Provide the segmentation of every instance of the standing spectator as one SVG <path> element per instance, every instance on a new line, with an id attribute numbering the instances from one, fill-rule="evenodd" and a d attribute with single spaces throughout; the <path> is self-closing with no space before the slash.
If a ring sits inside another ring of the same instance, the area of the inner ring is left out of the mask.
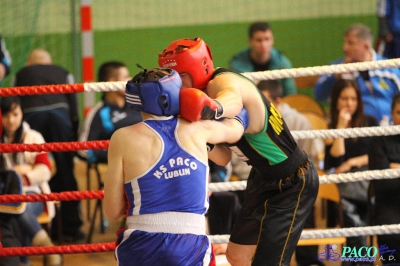
<path id="1" fill-rule="evenodd" d="M 374 221 L 375 225 L 400 224 L 400 207 L 398 203 L 400 202 L 400 178 L 396 178 L 394 179 L 383 179 L 371 181 L 375 197 L 374 214 Z M 378 136 L 371 139 L 368 152 L 369 158 L 369 166 L 371 170 L 396 169 L 400 169 L 400 135 L 393 135 L 389 136 Z M 386 252 L 381 254 L 384 259 L 383 264 L 400 265 L 400 234 L 389 234 L 385 235 L 378 235 L 378 245 L 384 248 Z M 393 98 L 391 109 L 393 121 L 393 125 L 400 125 L 400 94 L 396 94 Z M 395 256 L 390 260 L 389 255 Z M 391 250 L 396 252 L 387 252 Z"/>
<path id="2" fill-rule="evenodd" d="M 0 34 L 0 84 L 4 77 L 6 77 L 10 72 L 11 62 L 11 58 L 7 49 L 6 50 L 6 45 L 4 40 L 2 36 Z"/>
<path id="3" fill-rule="evenodd" d="M 369 70 L 350 73 L 323 75 L 317 80 L 314 90 L 315 97 L 319 102 L 328 101 L 331 94 L 333 84 L 335 80 L 342 77 L 344 78 L 351 77 L 355 79 L 361 91 L 365 114 L 375 117 L 381 125 L 387 125 L 390 120 L 390 105 L 393 95 L 400 91 L 400 70 L 397 68 L 384 68 L 377 70 Z M 373 38 L 371 30 L 363 24 L 353 24 L 346 29 L 344 33 L 344 47 L 343 45 L 344 58 L 338 60 L 331 63 L 334 64 L 383 60 L 384 58 L 376 54 L 372 47 L 372 42 Z"/>
<path id="4" fill-rule="evenodd" d="M 76 94 L 73 93 L 69 94 L 48 94 L 25 96 L 21 97 L 21 105 L 24 110 L 25 119 L 29 124 L 31 128 L 41 133 L 46 142 L 69 142 L 77 140 L 77 132 L 79 121 L 78 115 L 77 98 Z M 35 49 L 30 54 L 26 63 L 26 66 L 17 73 L 15 79 L 15 86 L 24 86 L 74 83 L 74 79 L 71 73 L 59 66 L 52 64 L 52 60 L 50 55 L 46 50 L 40 49 Z M 49 182 L 52 192 L 74 191 L 78 190 L 78 186 L 74 173 L 74 152 L 54 152 L 53 155 L 57 172 Z M 80 215 L 80 201 L 61 201 L 61 207 L 63 234 L 64 241 L 69 242 L 74 242 L 84 239 L 84 234 L 80 229 L 82 222 Z M 58 236 L 56 227 L 52 227 L 52 236 L 55 240 Z"/>
<path id="5" fill-rule="evenodd" d="M 21 179 L 25 194 L 48 194 L 51 192 L 48 182 L 51 177 L 51 167 L 47 152 L 19 152 L 17 153 L 7 153 L 3 154 L 5 167 L 7 169 L 16 171 Z M 1 139 L 3 143 L 12 143 L 37 144 L 44 143 L 44 139 L 40 133 L 34 130 L 30 129 L 29 125 L 23 120 L 23 112 L 21 108 L 19 97 L 7 97 L 2 99 L 1 105 L 3 132 Z M 24 237 L 20 241 L 26 246 L 32 245 L 35 246 L 54 246 L 48 234 L 37 221 L 37 217 L 47 210 L 49 217 L 53 218 L 55 214 L 54 202 L 48 201 L 44 203 L 40 202 L 27 202 L 25 212 L 15 217 Z M 62 261 L 59 254 L 44 255 L 44 266 L 52 266 L 61 265 Z M 29 258 L 22 256 L 22 262 L 27 263 Z"/>
<path id="6" fill-rule="evenodd" d="M 273 47 L 274 43 L 274 38 L 272 30 L 269 24 L 265 22 L 255 22 L 250 25 L 248 34 L 249 40 L 248 38 L 249 47 L 239 52 L 233 56 L 230 62 L 230 68 L 240 72 L 250 72 L 292 68 L 292 65 L 290 61 L 284 54 Z M 286 78 L 279 80 L 283 87 L 283 95 L 296 94 L 297 90 L 294 79 L 292 78 Z"/>
<path id="7" fill-rule="evenodd" d="M 105 140 L 109 140 L 111 136 L 117 129 L 137 123 L 142 121 L 140 113 L 133 109 L 127 107 L 125 100 L 125 93 L 122 89 L 121 91 L 112 91 L 104 92 L 101 100 L 88 114 L 85 120 L 83 128 L 79 138 L 80 141 Z M 121 81 L 128 81 L 130 78 L 129 71 L 124 63 L 116 61 L 110 61 L 102 64 L 99 69 L 98 74 L 98 82 Z M 78 152 L 80 156 L 90 163 L 107 163 L 107 150 L 83 150 Z"/>
<path id="8" fill-rule="evenodd" d="M 379 125 L 374 117 L 363 114 L 363 104 L 360 91 L 355 80 L 337 79 L 334 84 L 332 91 L 330 112 L 331 116 L 330 129 L 340 129 L 375 126 Z M 326 146 L 324 168 L 330 173 L 336 174 L 368 170 L 368 144 L 370 138 L 366 137 L 350 138 L 339 138 L 327 139 L 325 141 Z M 355 182 L 339 183 L 338 185 L 342 200 L 343 217 L 344 227 L 356 227 L 368 225 L 368 205 L 367 198 L 369 181 L 359 181 Z M 346 245 L 349 246 L 359 248 L 367 245 L 365 235 L 358 237 L 348 237 Z"/>
<path id="9" fill-rule="evenodd" d="M 378 0 L 378 7 L 377 12 L 379 23 L 378 34 L 379 40 L 379 44 L 377 49 L 378 53 L 384 57 L 389 58 L 400 58 L 400 1 L 394 0 Z"/>

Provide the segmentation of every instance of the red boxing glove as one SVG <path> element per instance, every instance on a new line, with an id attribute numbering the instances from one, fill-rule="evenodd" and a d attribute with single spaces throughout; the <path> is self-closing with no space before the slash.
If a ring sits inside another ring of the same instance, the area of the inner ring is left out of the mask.
<path id="1" fill-rule="evenodd" d="M 202 91 L 198 89 L 192 88 L 188 88 L 180 90 L 180 116 L 191 122 L 197 121 L 201 119 L 217 119 L 221 117 L 223 113 L 222 105 L 218 102 L 210 98 Z"/>

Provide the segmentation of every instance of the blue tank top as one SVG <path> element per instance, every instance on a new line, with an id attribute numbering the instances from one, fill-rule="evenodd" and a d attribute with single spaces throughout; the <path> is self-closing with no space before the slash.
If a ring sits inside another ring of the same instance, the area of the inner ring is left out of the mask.
<path id="1" fill-rule="evenodd" d="M 128 201 L 127 216 L 173 211 L 174 212 L 185 212 L 199 214 L 205 214 L 208 208 L 207 183 L 209 168 L 207 164 L 201 161 L 187 151 L 181 146 L 177 137 L 178 120 L 175 116 L 161 119 L 150 119 L 143 122 L 158 135 L 162 142 L 162 151 L 160 156 L 153 166 L 148 169 L 145 173 L 132 179 L 124 184 L 126 197 Z"/>

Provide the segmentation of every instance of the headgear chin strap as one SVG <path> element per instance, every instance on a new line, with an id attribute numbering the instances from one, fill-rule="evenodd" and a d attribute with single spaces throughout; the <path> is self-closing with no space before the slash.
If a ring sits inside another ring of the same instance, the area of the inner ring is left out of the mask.
<path id="1" fill-rule="evenodd" d="M 159 116 L 176 116 L 180 113 L 179 96 L 182 83 L 180 76 L 175 70 L 166 68 L 154 68 L 152 69 L 144 70 L 137 74 L 131 81 L 127 82 L 125 94 L 127 105 L 138 111 L 141 111 Z"/>
<path id="2" fill-rule="evenodd" d="M 174 69 L 179 73 L 187 73 L 191 76 L 194 88 L 205 89 L 214 71 L 214 68 L 211 51 L 209 47 L 201 38 L 198 37 L 194 39 L 181 39 L 171 42 L 167 48 L 158 56 L 158 63 L 160 67 L 166 67 Z"/>

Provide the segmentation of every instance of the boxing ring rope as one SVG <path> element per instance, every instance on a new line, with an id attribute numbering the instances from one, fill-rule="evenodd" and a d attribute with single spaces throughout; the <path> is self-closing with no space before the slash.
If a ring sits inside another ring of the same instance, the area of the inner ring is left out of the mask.
<path id="1" fill-rule="evenodd" d="M 351 173 L 332 174 L 319 176 L 319 184 L 341 183 L 354 182 L 368 180 L 390 179 L 399 178 L 400 176 L 400 169 L 385 169 L 383 170 L 370 170 Z M 247 181 L 236 181 L 232 182 L 226 182 L 210 183 L 208 187 L 210 192 L 220 192 L 231 191 L 244 190 L 246 187 Z"/>
<path id="2" fill-rule="evenodd" d="M 360 71 L 372 69 L 400 67 L 400 59 L 390 59 L 386 60 L 311 67 L 276 70 L 259 72 L 241 73 L 255 82 L 264 79 L 276 79 L 349 72 Z M 92 82 L 90 83 L 31 86 L 0 88 L 0 97 L 46 94 L 92 92 L 99 92 L 124 90 L 127 82 Z M 67 254 L 101 252 L 109 252 L 115 250 L 115 242 L 105 243 L 43 247 L 0 248 L 0 256 L 13 256 L 59 254 Z M 400 126 L 388 126 L 382 127 L 358 128 L 323 130 L 291 131 L 294 139 L 319 138 L 331 138 L 340 137 L 345 138 L 354 137 L 390 135 L 400 134 Z M 50 151 L 54 152 L 101 149 L 107 149 L 110 141 L 90 141 L 84 142 L 47 143 L 39 144 L 0 144 L 0 152 L 5 153 L 29 151 Z M 371 235 L 400 233 L 400 224 L 389 225 L 319 230 L 304 230 L 301 235 L 301 239 Z M 104 195 L 103 190 L 97 191 L 71 191 L 38 195 L 0 195 L 0 203 L 7 202 L 65 200 L 102 199 Z M 320 176 L 320 184 L 331 183 L 352 182 L 366 180 L 398 178 L 400 174 L 400 169 L 387 169 L 383 170 L 366 171 L 354 173 L 327 175 Z M 209 190 L 213 192 L 237 190 L 244 190 L 248 181 L 236 181 L 238 182 L 209 183 Z M 230 235 L 214 235 L 209 237 L 213 243 L 227 243 Z"/>
<path id="3" fill-rule="evenodd" d="M 304 230 L 302 231 L 300 239 L 328 238 L 337 237 L 347 237 L 358 236 L 373 235 L 396 234 L 400 234 L 400 224 L 393 224 L 391 225 L 370 226 L 362 227 L 357 227 L 334 229 L 312 230 Z M 228 243 L 230 235 L 210 235 L 209 237 L 212 243 L 217 244 L 224 243 Z"/>
<path id="4" fill-rule="evenodd" d="M 74 254 L 81 253 L 104 252 L 110 252 L 115 250 L 115 242 L 110 242 L 108 243 L 82 244 L 78 245 L 55 246 L 49 247 L 27 247 L 19 248 L 15 247 L 11 248 L 0 248 L 0 256 L 16 256 L 35 255 L 58 254 Z M 396 224 L 392 225 L 387 225 L 363 227 L 317 230 L 304 230 L 301 235 L 301 239 L 323 238 L 338 237 L 345 237 L 369 235 L 396 234 L 400 234 L 400 224 Z M 223 243 L 228 243 L 229 239 L 229 235 L 211 235 L 209 237 L 212 243 L 216 244 Z"/>
<path id="5" fill-rule="evenodd" d="M 110 242 L 108 243 L 100 243 L 88 244 L 70 245 L 58 246 L 36 247 L 24 247 L 22 248 L 18 247 L 14 247 L 0 248 L 0 257 L 15 256 L 26 256 L 37 255 L 60 254 L 72 254 L 83 253 L 106 252 L 111 252 L 115 250 L 115 242 Z"/>
<path id="6" fill-rule="evenodd" d="M 0 195 L 0 203 L 8 203 L 29 202 L 34 202 L 57 201 L 72 201 L 92 199 L 103 199 L 104 195 L 104 190 L 98 190 L 96 191 L 69 191 L 56 193 L 42 194 L 30 194 L 26 195 L 14 194 Z"/>
<path id="7" fill-rule="evenodd" d="M 385 126 L 352 128 L 342 129 L 318 130 L 312 130 L 290 131 L 295 139 L 322 138 L 320 139 L 329 138 L 340 138 L 361 137 L 382 136 L 395 135 L 400 134 L 400 125 L 393 126 Z M 23 151 L 36 152 L 50 152 L 73 151 L 83 150 L 102 149 L 107 149 L 109 144 L 109 140 L 97 140 L 99 141 L 73 142 L 53 142 L 38 144 L 12 144 L 0 143 L 0 153 L 25 152 Z"/>
<path id="8" fill-rule="evenodd" d="M 361 137 L 382 136 L 395 135 L 400 134 L 400 125 L 393 125 L 389 126 L 381 126 L 367 127 L 353 128 L 339 129 L 317 130 L 310 130 L 294 131 L 290 131 L 295 139 L 312 139 L 319 138 L 323 139 L 328 138 L 346 138 Z"/>
<path id="9" fill-rule="evenodd" d="M 98 140 L 100 141 L 72 142 L 52 142 L 37 144 L 12 144 L 0 143 L 0 153 L 5 153 L 22 152 L 26 151 L 31 152 L 60 152 L 71 151 L 86 150 L 107 149 L 109 144 L 109 140 Z"/>
<path id="10" fill-rule="evenodd" d="M 331 74 L 351 72 L 368 70 L 384 68 L 398 68 L 400 65 L 400 58 L 395 59 L 391 59 L 376 61 L 371 61 L 351 63 L 331 65 L 308 67 L 276 70 L 255 72 L 247 72 L 241 74 L 252 80 L 256 83 L 261 80 L 266 79 L 266 80 L 273 79 L 291 78 L 305 76 L 315 76 L 327 74 Z"/>
<path id="11" fill-rule="evenodd" d="M 56 201 L 67 200 L 103 199 L 104 194 L 103 190 L 98 190 L 96 191 L 69 191 L 57 193 L 41 194 L 36 194 L 22 195 L 16 194 L 0 195 L 0 203 L 34 202 L 40 202 L 56 200 Z M 366 180 L 392 179 L 400 177 L 400 169 L 385 169 L 383 170 L 371 170 L 352 173 L 347 173 L 324 175 L 319 176 L 320 184 L 341 183 L 354 182 Z M 207 186 L 210 192 L 219 192 L 230 191 L 245 190 L 247 181 L 234 181 L 232 182 L 225 182 L 211 183 Z"/>
<path id="12" fill-rule="evenodd" d="M 247 72 L 242 74 L 257 83 L 259 80 L 266 79 L 273 79 L 290 78 L 304 76 L 313 76 L 327 74 L 360 71 L 384 68 L 393 68 L 400 67 L 400 59 L 388 59 L 386 60 L 361 62 L 332 65 L 285 69 L 256 72 Z M 6 87 L 0 89 L 0 97 L 14 96 L 19 95 L 51 94 L 64 93 L 97 92 L 124 90 L 125 88 L 126 82 L 120 81 L 115 82 L 93 82 L 77 84 L 42 85 L 36 86 Z"/>

